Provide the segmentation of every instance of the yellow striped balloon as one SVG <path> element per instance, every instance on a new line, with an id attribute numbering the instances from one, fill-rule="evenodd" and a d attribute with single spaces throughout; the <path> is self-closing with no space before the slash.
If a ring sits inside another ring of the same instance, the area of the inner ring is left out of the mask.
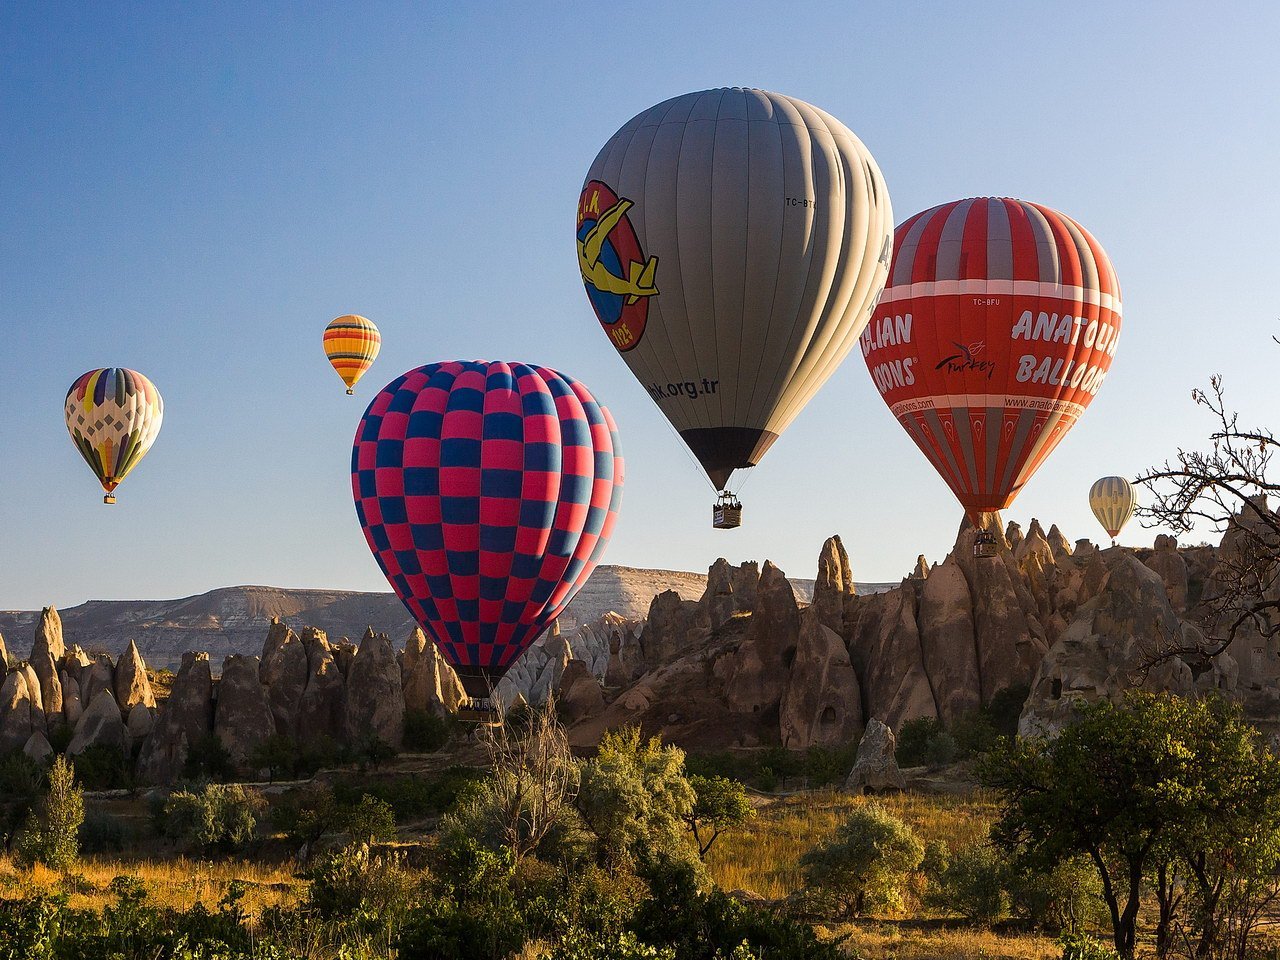
<path id="1" fill-rule="evenodd" d="M 115 503 L 114 490 L 150 449 L 160 429 L 163 417 L 163 400 L 153 383 L 139 372 L 122 368 L 102 368 L 89 371 L 76 380 L 67 393 L 64 412 L 69 433 L 78 450 L 106 491 L 105 503 Z"/>
<path id="2" fill-rule="evenodd" d="M 1095 516 L 1114 541 L 1133 514 L 1137 503 L 1135 490 L 1127 479 L 1115 476 L 1100 478 L 1092 486 L 1089 492 L 1089 504 Z"/>
<path id="3" fill-rule="evenodd" d="M 353 395 L 355 385 L 372 364 L 380 350 L 381 338 L 377 327 L 367 318 L 356 315 L 345 315 L 336 318 L 329 323 L 324 332 L 323 343 L 327 358 L 347 386 L 347 395 Z"/>

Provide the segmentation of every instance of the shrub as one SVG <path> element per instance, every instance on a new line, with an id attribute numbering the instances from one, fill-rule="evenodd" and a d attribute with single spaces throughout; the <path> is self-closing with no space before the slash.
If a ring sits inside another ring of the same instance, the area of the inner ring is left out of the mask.
<path id="1" fill-rule="evenodd" d="M 896 759 L 899 764 L 906 767 L 925 765 L 928 761 L 928 744 L 942 732 L 941 726 L 938 720 L 932 717 L 919 717 L 904 722 L 897 734 Z"/>
<path id="2" fill-rule="evenodd" d="M 451 718 L 439 716 L 427 710 L 410 709 L 405 711 L 404 724 L 404 747 L 408 750 L 418 752 L 435 752 L 443 748 L 449 741 L 453 733 L 454 723 Z"/>
<path id="3" fill-rule="evenodd" d="M 845 956 L 838 941 L 821 942 L 810 926 L 744 903 L 720 891 L 706 888 L 692 864 L 658 856 L 642 863 L 641 876 L 649 884 L 650 894 L 640 905 L 629 928 L 643 944 L 672 949 L 676 960 L 737 960 L 741 957 L 766 957 L 772 960 L 842 960 Z"/>
<path id="4" fill-rule="evenodd" d="M 271 808 L 270 819 L 273 827 L 283 832 L 290 841 L 299 846 L 313 844 L 333 827 L 338 809 L 332 789 L 322 784 L 313 784 L 303 788 L 289 791 Z"/>
<path id="5" fill-rule="evenodd" d="M 188 780 L 209 780 L 224 781 L 230 779 L 234 774 L 234 765 L 229 753 L 216 734 L 206 734 L 189 747 L 184 767 L 183 777 Z"/>
<path id="6" fill-rule="evenodd" d="M 576 804 L 590 830 L 597 836 L 601 862 L 622 864 L 634 861 L 641 853 L 660 852 L 672 857 L 691 856 L 684 820 L 692 814 L 696 796 L 684 773 L 684 752 L 673 746 L 663 746 L 656 737 L 643 742 L 638 728 L 632 727 L 604 734 L 595 757 L 583 764 Z"/>
<path id="7" fill-rule="evenodd" d="M 55 756 L 48 773 L 46 791 L 37 808 L 20 837 L 18 852 L 20 861 L 27 863 L 41 863 L 65 873 L 75 864 L 79 853 L 79 831 L 84 819 L 83 793 L 76 784 L 74 767 L 63 755 Z"/>
<path id="8" fill-rule="evenodd" d="M 1010 909 L 1010 899 L 1006 887 L 1006 864 L 995 848 L 985 841 L 959 849 L 951 854 L 949 861 L 941 873 L 936 898 L 938 905 L 957 913 L 972 923 L 989 925 L 1006 917 Z"/>
<path id="9" fill-rule="evenodd" d="M 704 859 L 721 832 L 744 824 L 756 814 L 742 785 L 736 781 L 715 777 L 710 778 L 694 775 L 689 778 L 689 782 L 695 793 L 695 800 L 692 809 L 685 819 L 697 845 L 699 857 Z"/>
<path id="10" fill-rule="evenodd" d="M 833 899 L 845 914 L 861 915 L 870 903 L 896 908 L 900 906 L 902 889 L 908 874 L 920 867 L 925 848 L 909 826 L 877 804 L 869 803 L 855 809 L 837 829 L 832 839 L 804 854 L 800 860 L 808 882 Z"/>
<path id="11" fill-rule="evenodd" d="M 366 932 L 383 931 L 388 940 L 392 937 L 411 907 L 419 900 L 419 883 L 405 867 L 402 854 L 372 854 L 367 845 L 361 844 L 327 854 L 306 874 L 310 881 L 305 908 L 326 920 L 356 919 Z"/>
<path id="12" fill-rule="evenodd" d="M 1119 960 L 1119 956 L 1114 949 L 1091 937 L 1078 934 L 1066 934 L 1059 938 L 1057 942 L 1063 949 L 1062 960 Z"/>
<path id="13" fill-rule="evenodd" d="M 1008 873 L 1008 885 L 1013 912 L 1038 927 L 1056 931 L 1076 932 L 1081 926 L 1089 927 L 1104 922 L 1099 875 L 1087 857 L 1074 857 L 1056 864 L 1047 873 L 1028 864 L 1015 861 Z"/>
<path id="14" fill-rule="evenodd" d="M 925 761 L 927 765 L 934 768 L 948 765 L 955 761 L 959 752 L 956 741 L 951 734 L 944 731 L 941 731 L 927 742 L 925 750 Z"/>
<path id="15" fill-rule="evenodd" d="M 364 794 L 359 802 L 338 812 L 338 817 L 353 844 L 367 846 L 379 842 L 393 841 L 396 837 L 396 824 L 392 809 L 387 802 L 376 797 Z"/>
<path id="16" fill-rule="evenodd" d="M 857 744 L 850 744 L 843 747 L 833 748 L 812 745 L 804 754 L 803 767 L 803 774 L 810 788 L 818 788 L 834 784 L 842 784 L 856 760 Z"/>
<path id="17" fill-rule="evenodd" d="M 130 789 L 134 786 L 132 766 L 120 748 L 104 744 L 96 744 L 87 748 L 75 758 L 76 773 L 83 788 L 90 790 Z"/>
<path id="18" fill-rule="evenodd" d="M 202 851 L 239 848 L 251 841 L 256 825 L 256 815 L 264 805 L 261 796 L 239 785 L 208 784 L 197 790 L 181 790 L 170 794 L 163 806 L 163 833 L 184 849 Z"/>

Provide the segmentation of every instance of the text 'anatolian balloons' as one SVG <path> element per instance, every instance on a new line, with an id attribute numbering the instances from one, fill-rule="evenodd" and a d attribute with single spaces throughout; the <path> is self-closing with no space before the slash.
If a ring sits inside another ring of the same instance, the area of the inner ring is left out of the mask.
<path id="1" fill-rule="evenodd" d="M 586 176 L 577 211 L 578 263 L 589 300 L 610 341 L 703 466 L 716 488 L 724 489 L 733 470 L 754 466 L 852 349 L 885 282 L 892 246 L 892 212 L 886 185 L 870 153 L 849 129 L 826 112 L 802 101 L 761 90 L 733 88 L 687 94 L 654 106 L 627 122 L 600 151 Z"/>
<path id="2" fill-rule="evenodd" d="M 977 523 L 982 513 L 1005 509 L 1079 418 L 1103 383 L 1115 354 L 1121 325 L 1120 285 L 1101 245 L 1077 222 L 1044 206 L 1013 199 L 979 198 L 950 202 L 918 214 L 897 227 L 890 279 L 860 343 L 867 366 L 884 401 Z"/>
<path id="3" fill-rule="evenodd" d="M 472 696 L 487 696 L 487 690 L 559 615 L 598 564 L 611 533 L 621 498 L 624 469 L 612 416 L 581 383 L 550 369 L 517 363 L 458 361 L 428 364 L 394 379 L 373 399 L 357 429 L 352 454 L 352 482 L 357 514 L 372 552 L 395 592 L 462 678 Z"/>

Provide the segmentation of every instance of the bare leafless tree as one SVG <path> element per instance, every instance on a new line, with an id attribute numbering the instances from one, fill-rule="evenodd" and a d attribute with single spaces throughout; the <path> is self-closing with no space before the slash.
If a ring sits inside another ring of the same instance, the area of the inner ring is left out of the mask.
<path id="1" fill-rule="evenodd" d="M 1150 665 L 1180 656 L 1194 667 L 1225 651 L 1242 631 L 1253 630 L 1264 639 L 1280 634 L 1280 516 L 1267 507 L 1266 496 L 1280 494 L 1280 486 L 1268 475 L 1277 439 L 1269 429 L 1240 427 L 1238 413 L 1227 409 L 1220 375 L 1210 379 L 1210 390 L 1193 389 L 1192 400 L 1211 414 L 1214 420 L 1208 450 L 1178 450 L 1176 457 L 1141 474 L 1136 481 L 1150 491 L 1152 500 L 1137 511 L 1146 526 L 1165 526 L 1182 535 L 1203 523 L 1225 536 L 1211 578 L 1200 601 L 1200 620 L 1205 638 L 1189 644 L 1182 636 L 1170 637 L 1162 650 L 1154 651 Z"/>
<path id="2" fill-rule="evenodd" d="M 578 768 L 571 752 L 564 726 L 558 719 L 553 700 L 544 706 L 521 711 L 516 715 L 505 715 L 500 711 L 496 722 L 483 726 L 478 733 L 488 756 L 491 773 L 478 800 L 485 807 L 484 817 L 499 833 L 501 842 L 512 850 L 518 859 L 536 850 L 548 834 L 572 815 L 572 803 L 578 787 Z"/>

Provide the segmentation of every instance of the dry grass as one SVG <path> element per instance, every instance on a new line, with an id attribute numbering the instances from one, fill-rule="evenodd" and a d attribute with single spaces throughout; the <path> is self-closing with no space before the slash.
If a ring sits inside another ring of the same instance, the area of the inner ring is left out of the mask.
<path id="1" fill-rule="evenodd" d="M 830 837 L 851 810 L 870 800 L 829 790 L 766 802 L 757 809 L 757 817 L 745 828 L 727 833 L 717 841 L 708 858 L 708 870 L 719 885 L 727 890 L 748 890 L 770 899 L 781 899 L 805 887 L 798 860 L 807 851 Z M 954 848 L 977 840 L 984 835 L 996 809 L 991 799 L 979 793 L 965 797 L 910 793 L 873 798 L 877 802 L 910 824 L 923 841 L 940 840 Z"/>
<path id="2" fill-rule="evenodd" d="M 1032 933 L 998 934 L 989 930 L 968 928 L 961 925 L 923 922 L 900 923 L 874 922 L 855 926 L 845 926 L 829 931 L 834 934 L 849 934 L 846 946 L 851 955 L 868 960 L 1058 960 L 1062 952 L 1052 939 Z"/>
<path id="3" fill-rule="evenodd" d="M 152 905 L 186 910 L 198 903 L 213 911 L 233 880 L 242 880 L 249 888 L 241 907 L 257 918 L 265 907 L 295 903 L 305 888 L 305 882 L 293 876 L 290 870 L 281 866 L 237 860 L 206 862 L 182 859 L 163 861 L 146 860 L 125 862 L 98 858 L 83 858 L 69 878 L 42 866 L 18 867 L 9 857 L 0 857 L 0 896 L 13 898 L 46 895 L 59 892 L 68 894 L 71 908 L 98 910 L 115 901 L 110 889 L 111 880 L 119 876 L 133 876 L 143 881 Z"/>

